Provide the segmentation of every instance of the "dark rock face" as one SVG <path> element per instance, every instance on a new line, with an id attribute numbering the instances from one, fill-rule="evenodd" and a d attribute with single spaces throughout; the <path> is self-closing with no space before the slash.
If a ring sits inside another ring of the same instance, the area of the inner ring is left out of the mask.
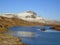
<path id="1" fill-rule="evenodd" d="M 32 13 L 34 15 L 38 15 L 33 11 L 27 11 L 27 13 Z"/>
<path id="2" fill-rule="evenodd" d="M 28 11 L 26 12 L 31 14 L 31 16 L 29 16 L 29 15 L 24 18 L 36 18 L 36 14 L 37 15 L 35 12 L 31 11 Z"/>
<path id="3" fill-rule="evenodd" d="M 34 15 L 30 15 L 32 16 L 27 16 L 24 18 L 36 18 L 36 16 Z"/>
<path id="4" fill-rule="evenodd" d="M 31 18 L 36 18 L 36 16 L 35 15 L 31 15 Z"/>

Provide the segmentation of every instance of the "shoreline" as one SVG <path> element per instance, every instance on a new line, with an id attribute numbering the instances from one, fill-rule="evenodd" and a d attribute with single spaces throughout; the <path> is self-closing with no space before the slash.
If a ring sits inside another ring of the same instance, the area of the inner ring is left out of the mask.
<path id="1" fill-rule="evenodd" d="M 0 45 L 27 45 L 25 44 L 20 40 L 22 39 L 14 36 L 13 36 L 6 34 L 8 35 L 4 34 L 0 34 Z"/>

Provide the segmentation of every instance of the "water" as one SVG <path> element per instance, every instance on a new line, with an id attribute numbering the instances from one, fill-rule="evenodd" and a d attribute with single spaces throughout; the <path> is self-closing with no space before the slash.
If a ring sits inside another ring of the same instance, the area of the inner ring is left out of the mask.
<path id="1" fill-rule="evenodd" d="M 30 45 L 60 45 L 60 32 L 55 30 L 49 29 L 50 26 L 15 26 L 10 28 L 9 27 L 9 32 L 8 33 L 14 36 L 16 36 L 22 38 L 22 41 L 27 44 Z M 44 31 L 42 31 L 39 29 L 43 27 L 47 29 Z"/>

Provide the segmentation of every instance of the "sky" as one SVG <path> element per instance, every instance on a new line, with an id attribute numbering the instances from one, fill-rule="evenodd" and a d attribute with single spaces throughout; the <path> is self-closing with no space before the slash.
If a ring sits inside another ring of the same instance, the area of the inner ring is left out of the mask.
<path id="1" fill-rule="evenodd" d="M 36 12 L 39 16 L 43 16 L 42 17 L 56 20 L 60 20 L 60 0 L 0 0 L 0 13 L 18 13 L 23 12 L 29 10 Z"/>

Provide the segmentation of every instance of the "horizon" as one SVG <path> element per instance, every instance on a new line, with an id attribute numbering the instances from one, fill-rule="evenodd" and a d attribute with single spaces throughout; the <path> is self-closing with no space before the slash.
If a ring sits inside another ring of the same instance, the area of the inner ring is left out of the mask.
<path id="1" fill-rule="evenodd" d="M 51 19 L 55 20 L 59 20 L 60 18 L 60 0 L 0 0 L 0 4 L 1 8 L 0 6 L 0 11 L 1 15 L 3 13 L 19 13 L 29 10 L 33 11 L 37 13 L 37 15 L 42 16 L 42 17 Z"/>

